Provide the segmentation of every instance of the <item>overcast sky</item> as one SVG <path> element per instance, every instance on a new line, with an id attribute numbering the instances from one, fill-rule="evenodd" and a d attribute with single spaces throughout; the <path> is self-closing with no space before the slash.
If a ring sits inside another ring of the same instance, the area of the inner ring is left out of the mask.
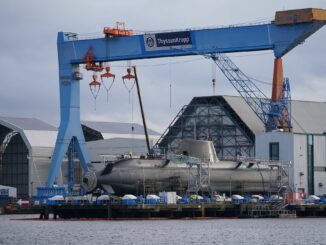
<path id="1" fill-rule="evenodd" d="M 127 28 L 143 31 L 182 29 L 233 24 L 273 18 L 276 11 L 289 9 L 313 7 L 326 9 L 326 0 L 276 0 L 272 1 L 252 0 L 245 1 L 223 0 L 204 0 L 200 1 L 172 0 L 159 1 L 147 0 L 99 0 L 85 1 L 81 0 L 57 1 L 34 0 L 24 1 L 13 0 L 7 1 L 2 0 L 0 11 L 0 73 L 0 116 L 27 117 L 36 117 L 55 126 L 59 126 L 59 91 L 56 41 L 57 31 L 67 31 L 84 34 L 101 32 L 104 26 L 113 26 L 116 21 L 124 21 Z M 212 66 L 210 61 L 198 56 L 140 61 L 133 61 L 133 65 L 138 65 L 138 70 L 148 127 L 162 133 L 180 109 L 195 96 L 205 96 L 213 94 L 211 81 L 212 77 Z M 283 58 L 285 76 L 290 78 L 292 89 L 292 98 L 300 100 L 326 101 L 326 28 L 324 27 Z M 127 122 L 132 122 L 132 105 L 128 100 L 128 93 L 119 77 L 125 74 L 125 62 L 112 63 L 112 72 L 116 74 L 117 79 L 109 95 L 109 100 L 107 104 L 105 91 L 101 90 L 98 98 L 96 112 L 94 108 L 94 100 L 89 90 L 90 74 L 83 70 L 84 79 L 81 83 L 81 120 L 93 120 Z M 270 50 L 259 53 L 229 54 L 233 61 L 247 74 L 257 79 L 270 82 L 272 78 L 274 56 Z M 217 71 L 216 95 L 238 95 L 220 71 Z M 141 123 L 137 101 L 134 97 L 134 122 Z M 271 85 L 257 84 L 269 97 L 271 93 Z M 172 105 L 170 108 L 170 83 L 172 87 Z"/>

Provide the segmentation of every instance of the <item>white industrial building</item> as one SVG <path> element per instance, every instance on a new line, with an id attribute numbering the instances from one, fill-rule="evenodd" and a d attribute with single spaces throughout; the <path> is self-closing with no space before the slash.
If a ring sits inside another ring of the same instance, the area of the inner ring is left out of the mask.
<path id="1" fill-rule="evenodd" d="M 253 157 L 260 159 L 281 160 L 291 164 L 292 171 L 290 176 L 290 183 L 293 191 L 319 195 L 326 194 L 326 102 L 296 101 L 292 101 L 291 108 L 293 133 L 277 132 L 273 132 L 265 133 L 264 125 L 243 99 L 237 96 L 206 96 L 206 97 L 194 97 L 191 102 L 181 110 L 177 117 L 167 130 L 159 141 L 159 145 L 164 148 L 172 148 L 177 145 L 180 140 L 184 138 L 209 139 L 213 141 L 217 154 L 220 159 L 237 159 L 238 155 Z"/>
<path id="2" fill-rule="evenodd" d="M 277 132 L 272 132 L 256 135 L 256 156 L 259 158 L 267 158 L 279 160 L 290 161 L 293 165 L 293 188 L 298 192 L 320 195 L 326 194 L 326 102 L 292 101 L 292 113 L 293 133 Z"/>
<path id="3" fill-rule="evenodd" d="M 34 118 L 24 118 L 0 117 L 0 184 L 15 187 L 17 188 L 17 196 L 22 197 L 32 195 L 35 191 L 36 186 L 42 185 L 46 182 L 48 169 L 52 154 L 56 138 L 57 132 L 56 128 L 46 123 Z"/>
<path id="4" fill-rule="evenodd" d="M 129 123 L 113 122 L 89 121 L 83 121 L 81 122 L 83 129 L 84 133 L 87 129 L 90 129 L 94 131 L 96 131 L 101 135 L 102 139 L 122 138 L 126 138 L 131 139 L 131 138 L 138 139 L 145 139 L 144 130 L 143 126 L 137 123 L 132 123 L 134 124 Z M 160 136 L 160 134 L 151 129 L 147 129 L 149 137 L 152 140 L 157 140 Z"/>
<path id="5" fill-rule="evenodd" d="M 49 168 L 57 136 L 57 128 L 46 123 L 38 119 L 32 118 L 0 117 L 0 185 L 11 186 L 17 188 L 17 196 L 22 197 L 36 195 L 36 187 L 40 186 L 44 186 L 47 180 Z M 120 154 L 129 153 L 131 148 L 127 145 L 133 146 L 137 154 L 146 153 L 147 150 L 144 138 L 144 134 L 141 134 L 143 127 L 138 124 L 134 124 L 134 133 L 135 139 L 132 139 L 132 134 L 129 133 L 129 139 L 127 138 L 128 134 L 131 130 L 131 124 L 123 123 L 97 122 L 83 122 L 82 126 L 86 141 L 94 140 L 91 142 L 87 142 L 91 159 L 91 161 L 101 161 L 101 154 Z M 56 182 L 59 185 L 66 184 L 65 178 L 67 166 L 67 159 L 65 159 Z M 81 170 L 79 164 L 76 164 L 75 179 L 77 183 L 81 178 Z M 149 129 L 150 136 L 153 140 L 160 135 L 156 132 Z M 125 148 L 125 152 L 119 153 L 123 148 Z M 94 129 L 87 126 L 94 125 Z"/>

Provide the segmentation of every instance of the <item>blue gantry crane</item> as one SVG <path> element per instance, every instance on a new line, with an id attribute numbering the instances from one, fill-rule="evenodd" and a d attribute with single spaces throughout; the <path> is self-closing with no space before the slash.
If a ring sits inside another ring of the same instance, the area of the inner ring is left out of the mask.
<path id="1" fill-rule="evenodd" d="M 270 23 L 202 29 L 188 29 L 183 31 L 165 32 L 156 32 L 134 35 L 132 31 L 121 28 L 121 23 L 115 28 L 104 28 L 104 37 L 91 39 L 80 38 L 77 34 L 68 32 L 59 32 L 57 42 L 59 66 L 60 108 L 60 115 L 61 119 L 58 133 L 47 182 L 47 187 L 51 187 L 54 183 L 65 154 L 68 156 L 69 172 L 73 171 L 73 156 L 72 152 L 76 152 L 84 172 L 88 171 L 89 158 L 80 122 L 80 82 L 82 76 L 79 70 L 81 64 L 85 64 L 86 70 L 102 71 L 104 62 L 194 55 L 209 55 L 218 65 L 227 62 L 232 65 L 227 57 L 222 55 L 223 53 L 252 51 L 273 50 L 275 57 L 273 87 L 271 103 L 267 106 L 263 103 L 255 103 L 255 97 L 260 96 L 260 92 L 252 94 L 253 87 L 249 90 L 244 89 L 251 86 L 250 81 L 244 77 L 235 79 L 234 83 L 243 98 L 251 98 L 246 100 L 267 125 L 271 125 L 270 129 L 280 126 L 284 117 L 284 113 L 279 113 L 280 109 L 276 109 L 284 100 L 284 92 L 288 85 L 283 80 L 283 71 L 281 57 L 298 45 L 323 26 L 326 22 L 326 11 L 321 9 L 302 9 L 276 12 L 275 20 Z M 70 188 L 73 183 L 73 175 L 68 173 Z M 97 86 L 96 76 L 93 76 L 93 83 Z M 238 76 L 240 74 L 237 70 L 234 75 Z M 227 67 L 221 70 L 227 71 Z M 284 120 L 281 124 L 285 125 Z"/>

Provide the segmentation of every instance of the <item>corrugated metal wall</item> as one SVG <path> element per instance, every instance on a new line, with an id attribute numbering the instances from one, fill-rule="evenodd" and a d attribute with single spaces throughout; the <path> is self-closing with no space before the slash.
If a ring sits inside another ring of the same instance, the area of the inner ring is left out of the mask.
<path id="1" fill-rule="evenodd" d="M 314 184 L 315 194 L 317 195 L 321 195 L 326 194 L 326 138 L 325 134 L 320 136 L 316 135 L 314 137 Z"/>
<path id="2" fill-rule="evenodd" d="M 30 195 L 35 195 L 36 193 L 36 188 L 40 186 L 45 186 L 47 180 L 49 168 L 51 163 L 51 159 L 53 151 L 53 147 L 34 147 L 31 152 L 29 158 L 31 172 L 30 177 L 30 184 L 32 189 Z"/>
<path id="3" fill-rule="evenodd" d="M 294 179 L 296 190 L 296 191 L 301 190 L 305 192 L 309 191 L 308 190 L 308 185 L 307 180 L 308 176 L 307 169 L 307 135 L 295 134 L 294 137 Z"/>
<path id="4" fill-rule="evenodd" d="M 49 168 L 51 163 L 51 159 L 53 152 L 54 148 L 48 147 L 33 147 L 32 150 L 32 154 L 29 158 L 30 162 L 31 175 L 30 176 L 30 184 L 32 189 L 30 195 L 36 195 L 36 188 L 39 186 L 45 186 L 47 181 Z M 68 167 L 67 160 L 65 159 L 59 171 L 56 184 L 60 185 L 67 184 L 67 179 L 66 179 Z M 75 160 L 75 171 L 74 178 L 76 185 L 81 183 L 82 170 L 80 166 L 79 161 Z"/>
<path id="5" fill-rule="evenodd" d="M 9 143 L 5 149 L 1 158 L 0 165 L 0 184 L 17 188 L 17 196 L 20 197 L 28 196 L 29 190 L 29 181 L 28 177 L 29 175 L 29 168 L 27 156 L 28 156 L 28 149 L 25 144 L 20 134 L 17 134 L 11 138 Z"/>

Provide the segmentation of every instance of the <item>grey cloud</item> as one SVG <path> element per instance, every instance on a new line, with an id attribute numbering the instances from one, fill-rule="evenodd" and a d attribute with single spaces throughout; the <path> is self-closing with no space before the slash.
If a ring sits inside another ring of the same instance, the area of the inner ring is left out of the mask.
<path id="1" fill-rule="evenodd" d="M 139 30 L 161 30 L 233 24 L 273 17 L 276 10 L 312 7 L 326 8 L 326 1 L 260 1 L 256 0 L 246 1 L 207 0 L 203 1 L 174 1 L 170 0 L 160 1 L 139 0 L 135 1 L 74 0 L 68 1 L 43 1 L 39 0 L 23 1 L 14 0 L 10 1 L 2 1 L 0 12 L 0 64 L 1 70 L 0 85 L 0 114 L 4 116 L 35 116 L 57 126 L 59 121 L 59 98 L 56 36 L 58 31 L 70 31 L 80 33 L 100 33 L 104 26 L 112 26 L 118 20 L 125 21 L 128 28 Z M 190 101 L 193 96 L 212 95 L 211 76 L 211 64 L 206 59 L 194 62 L 172 65 L 173 107 L 169 108 L 169 71 L 168 66 L 139 67 L 141 86 L 149 126 L 161 131 L 165 129 L 182 106 Z M 320 92 L 326 77 L 326 71 L 324 63 L 326 28 L 323 28 L 304 43 L 284 57 L 284 72 L 292 81 L 292 97 L 298 99 L 309 99 L 311 94 L 313 100 L 325 101 L 325 94 Z M 97 102 L 97 110 L 94 112 L 94 102 L 89 91 L 88 84 L 91 75 L 83 71 L 85 78 L 81 83 L 81 117 L 117 121 L 131 121 L 131 111 L 127 93 L 119 77 L 107 103 L 104 91 L 102 90 Z M 273 67 L 273 54 L 242 57 L 236 57 L 241 54 L 232 54 L 234 62 L 245 72 L 256 78 L 263 80 L 271 80 Z M 216 94 L 237 94 L 221 73 L 217 71 L 218 80 Z M 169 63 L 169 58 L 144 61 L 134 61 L 135 64 L 148 65 L 162 63 Z M 125 73 L 125 68 L 114 67 L 114 71 L 120 76 Z M 266 94 L 270 95 L 270 86 L 258 84 Z M 194 57 L 172 58 L 170 62 L 190 60 Z M 135 121 L 140 119 L 135 107 Z M 124 63 L 112 63 L 113 66 Z"/>

